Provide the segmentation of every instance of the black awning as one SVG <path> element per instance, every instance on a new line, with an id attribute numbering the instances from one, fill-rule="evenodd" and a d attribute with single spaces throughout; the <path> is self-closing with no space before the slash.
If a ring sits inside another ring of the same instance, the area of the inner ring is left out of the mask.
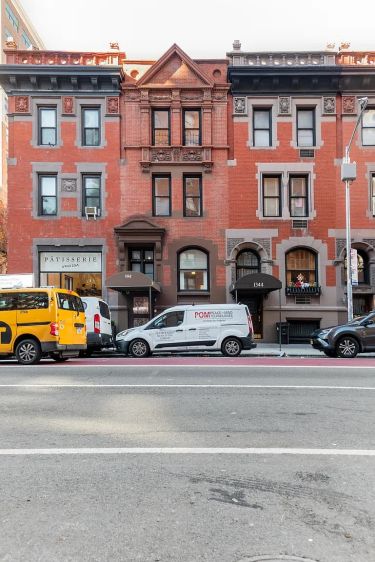
<path id="1" fill-rule="evenodd" d="M 112 289 L 120 291 L 128 290 L 127 291 L 153 290 L 160 293 L 161 289 L 159 284 L 146 275 L 140 272 L 132 271 L 124 271 L 117 273 L 106 279 L 106 287 Z"/>
<path id="2" fill-rule="evenodd" d="M 256 273 L 243 276 L 230 286 L 230 292 L 233 294 L 237 293 L 241 295 L 254 295 L 267 294 L 270 292 L 281 289 L 282 285 L 281 281 L 275 277 L 271 275 L 263 273 Z"/>

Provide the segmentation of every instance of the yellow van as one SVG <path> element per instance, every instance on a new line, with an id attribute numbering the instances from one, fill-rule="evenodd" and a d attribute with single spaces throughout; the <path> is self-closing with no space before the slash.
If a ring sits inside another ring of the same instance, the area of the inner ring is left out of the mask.
<path id="1" fill-rule="evenodd" d="M 56 361 L 64 361 L 68 358 L 78 356 L 79 352 L 86 349 L 86 325 L 84 309 L 80 297 L 72 291 L 55 288 L 38 288 L 26 289 L 0 289 L 0 356 L 10 356 L 15 355 L 19 363 L 29 365 L 38 363 L 42 357 L 50 356 Z"/>

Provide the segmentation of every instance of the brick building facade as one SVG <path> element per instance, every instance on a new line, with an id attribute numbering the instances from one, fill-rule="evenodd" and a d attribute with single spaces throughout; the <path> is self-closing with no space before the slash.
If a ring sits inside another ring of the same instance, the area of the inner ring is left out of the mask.
<path id="1" fill-rule="evenodd" d="M 2 70 L 2 81 L 9 97 L 9 124 L 10 142 L 9 165 L 9 273 L 33 271 L 37 284 L 57 284 L 77 290 L 81 294 L 102 295 L 109 300 L 118 329 L 142 323 L 157 312 L 176 303 L 221 302 L 225 300 L 224 234 L 228 219 L 228 211 L 227 64 L 226 60 L 191 60 L 176 44 L 157 62 L 129 61 L 120 52 L 102 53 L 7 52 L 7 64 Z"/>
<path id="2" fill-rule="evenodd" d="M 357 249 L 358 271 L 358 285 L 353 287 L 355 314 L 361 314 L 374 308 L 375 280 L 375 90 L 374 53 L 249 53 L 241 51 L 240 42 L 235 42 L 230 57 L 229 77 L 232 84 L 233 104 L 233 150 L 229 175 L 231 198 L 240 204 L 230 206 L 229 227 L 226 232 L 227 288 L 241 274 L 260 271 L 279 278 L 283 287 L 281 297 L 282 321 L 288 321 L 292 340 L 301 342 L 316 327 L 336 324 L 346 319 L 345 248 L 345 189 L 340 176 L 340 167 L 344 151 L 356 123 L 359 109 L 358 100 L 364 96 L 370 98 L 351 148 L 351 159 L 357 162 L 357 178 L 351 187 L 352 247 Z M 279 319 L 279 301 L 276 293 L 264 294 L 249 287 L 241 290 L 241 298 L 252 310 L 259 337 L 271 342 L 276 336 L 275 324 Z"/>

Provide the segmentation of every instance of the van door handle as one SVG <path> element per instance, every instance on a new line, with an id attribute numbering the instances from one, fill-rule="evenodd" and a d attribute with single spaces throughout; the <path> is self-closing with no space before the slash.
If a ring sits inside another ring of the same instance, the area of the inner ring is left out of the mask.
<path id="1" fill-rule="evenodd" d="M 183 332 L 183 330 L 181 329 L 177 329 L 176 332 Z"/>
<path id="2" fill-rule="evenodd" d="M 190 328 L 189 331 L 196 331 L 196 328 Z"/>

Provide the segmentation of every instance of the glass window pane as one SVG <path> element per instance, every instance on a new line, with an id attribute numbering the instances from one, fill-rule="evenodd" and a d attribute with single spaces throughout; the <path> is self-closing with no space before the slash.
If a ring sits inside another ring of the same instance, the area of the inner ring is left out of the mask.
<path id="1" fill-rule="evenodd" d="M 298 128 L 313 128 L 314 121 L 313 120 L 314 111 L 312 110 L 298 110 Z"/>
<path id="2" fill-rule="evenodd" d="M 269 131 L 258 130 L 254 130 L 254 146 L 261 147 L 265 147 L 270 146 L 270 136 Z"/>
<path id="3" fill-rule="evenodd" d="M 139 263 L 132 263 L 131 265 L 131 269 L 132 271 L 141 272 L 141 264 Z"/>
<path id="4" fill-rule="evenodd" d="M 164 196 L 169 197 L 169 191 L 170 183 L 169 178 L 155 178 L 155 195 L 158 196 Z"/>
<path id="5" fill-rule="evenodd" d="M 375 127 L 375 109 L 369 109 L 365 111 L 362 117 L 362 122 L 364 126 L 371 127 Z"/>
<path id="6" fill-rule="evenodd" d="M 145 250 L 144 255 L 144 259 L 148 261 L 153 261 L 154 257 L 154 253 L 153 250 Z"/>
<path id="7" fill-rule="evenodd" d="M 299 196 L 297 195 L 305 196 L 306 194 L 306 179 L 304 178 L 291 178 L 290 183 L 291 196 Z"/>
<path id="8" fill-rule="evenodd" d="M 41 183 L 41 195 L 51 195 L 55 196 L 56 194 L 56 178 L 51 176 L 51 177 L 46 176 L 48 177 L 41 177 L 40 181 Z"/>
<path id="9" fill-rule="evenodd" d="M 200 135 L 199 130 L 191 130 L 187 129 L 186 131 L 185 129 L 185 146 L 199 146 L 200 144 Z"/>
<path id="10" fill-rule="evenodd" d="M 134 260 L 140 260 L 141 258 L 141 251 L 139 250 L 132 250 L 131 255 L 131 259 Z"/>
<path id="11" fill-rule="evenodd" d="M 155 214 L 159 216 L 168 216 L 170 213 L 170 209 L 169 198 L 156 198 L 155 203 Z"/>
<path id="12" fill-rule="evenodd" d="M 188 197 L 185 204 L 186 206 L 186 216 L 199 216 L 200 214 L 200 199 L 198 198 L 194 198 Z"/>
<path id="13" fill-rule="evenodd" d="M 279 178 L 264 178 L 263 182 L 264 188 L 264 195 L 267 196 L 279 196 Z"/>
<path id="14" fill-rule="evenodd" d="M 95 189 L 85 189 L 86 197 L 91 197 L 98 198 L 99 196 L 99 190 Z"/>
<path id="15" fill-rule="evenodd" d="M 185 251 L 180 254 L 180 269 L 207 269 L 207 255 L 203 252 L 199 250 L 195 249 L 191 249 Z"/>
<path id="16" fill-rule="evenodd" d="M 374 128 L 362 129 L 362 135 L 363 145 L 371 145 L 371 146 L 375 145 L 375 126 Z"/>
<path id="17" fill-rule="evenodd" d="M 268 198 L 264 200 L 264 216 L 279 216 L 280 211 L 279 208 L 279 200 L 274 198 L 270 199 L 269 200 Z"/>
<path id="18" fill-rule="evenodd" d="M 185 117 L 185 128 L 188 128 L 199 129 L 200 113 L 199 111 L 185 111 L 184 115 Z"/>
<path id="19" fill-rule="evenodd" d="M 99 145 L 99 129 L 85 129 L 84 134 L 84 144 L 88 146 L 95 146 Z"/>
<path id="20" fill-rule="evenodd" d="M 86 197 L 86 199 L 85 206 L 90 207 L 95 207 L 99 208 L 100 206 L 100 201 L 99 197 Z"/>
<path id="21" fill-rule="evenodd" d="M 291 200 L 291 216 L 306 216 L 305 201 L 305 199 L 299 198 L 295 198 Z"/>
<path id="22" fill-rule="evenodd" d="M 154 112 L 154 127 L 156 128 L 167 129 L 168 127 L 169 116 L 169 112 L 165 110 L 159 110 Z"/>
<path id="23" fill-rule="evenodd" d="M 263 128 L 268 129 L 270 125 L 270 112 L 267 110 L 254 110 L 254 128 Z"/>
<path id="24" fill-rule="evenodd" d="M 99 128 L 99 110 L 97 109 L 85 109 L 84 112 L 84 127 L 87 128 Z"/>
<path id="25" fill-rule="evenodd" d="M 41 131 L 41 144 L 44 145 L 49 145 L 47 144 L 55 145 L 56 143 L 56 129 L 47 128 L 43 128 Z"/>
<path id="26" fill-rule="evenodd" d="M 54 109 L 41 109 L 40 111 L 41 125 L 43 127 L 48 127 L 52 128 L 56 127 L 56 110 Z"/>
<path id="27" fill-rule="evenodd" d="M 42 214 L 45 215 L 52 215 L 56 214 L 57 209 L 56 208 L 56 197 L 49 197 L 43 196 L 42 199 Z"/>
<path id="28" fill-rule="evenodd" d="M 153 278 L 154 268 L 153 263 L 146 263 L 144 269 L 144 273 L 152 278 Z"/>
<path id="29" fill-rule="evenodd" d="M 299 130 L 298 133 L 298 146 L 314 146 L 313 130 Z"/>
<path id="30" fill-rule="evenodd" d="M 241 266 L 256 267 L 258 267 L 259 261 L 258 256 L 252 252 L 250 251 L 246 251 L 239 254 L 237 261 L 237 264 Z"/>
<path id="31" fill-rule="evenodd" d="M 199 196 L 200 188 L 200 179 L 198 178 L 185 178 L 185 189 L 186 195 L 195 196 Z"/>
<path id="32" fill-rule="evenodd" d="M 98 177 L 85 177 L 84 180 L 85 188 L 88 189 L 100 189 L 100 178 Z"/>

